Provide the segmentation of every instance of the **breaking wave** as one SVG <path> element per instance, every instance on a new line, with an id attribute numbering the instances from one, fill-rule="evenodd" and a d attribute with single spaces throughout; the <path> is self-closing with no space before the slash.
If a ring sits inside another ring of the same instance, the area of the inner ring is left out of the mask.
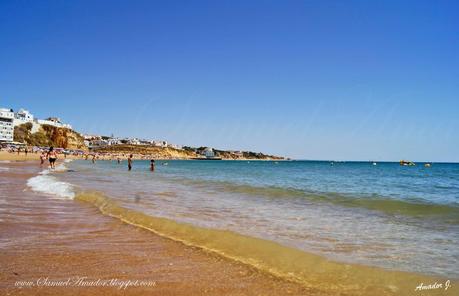
<path id="1" fill-rule="evenodd" d="M 254 267 L 262 271 L 288 280 L 297 282 L 309 288 L 335 294 L 358 295 L 404 295 L 420 282 L 432 280 L 432 278 L 408 272 L 391 271 L 381 268 L 335 262 L 320 256 L 305 252 L 270 241 L 244 235 L 231 231 L 205 228 L 160 217 L 154 217 L 138 211 L 121 206 L 114 200 L 98 192 L 81 192 L 76 195 L 75 200 L 91 203 L 98 208 L 104 214 L 120 220 L 126 223 L 149 230 L 161 236 L 193 246 Z"/>
<path id="2" fill-rule="evenodd" d="M 57 178 L 49 174 L 50 170 L 44 170 L 38 175 L 28 179 L 27 184 L 33 191 L 49 194 L 54 196 L 58 198 L 67 199 L 72 199 L 76 196 L 72 185 L 66 182 L 59 181 Z"/>

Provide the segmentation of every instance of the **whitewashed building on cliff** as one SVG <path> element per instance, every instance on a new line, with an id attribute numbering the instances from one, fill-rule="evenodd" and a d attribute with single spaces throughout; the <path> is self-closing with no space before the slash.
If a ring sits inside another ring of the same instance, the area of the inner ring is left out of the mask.
<path id="1" fill-rule="evenodd" d="M 14 113 L 12 109 L 2 108 L 0 108 L 0 142 L 13 142 L 14 130 Z"/>
<path id="2" fill-rule="evenodd" d="M 183 146 L 182 145 L 174 144 L 168 144 L 167 147 L 172 148 L 178 150 L 183 150 Z"/>
<path id="3" fill-rule="evenodd" d="M 167 141 L 163 141 L 153 140 L 152 142 L 151 140 L 151 145 L 157 147 L 167 147 L 168 143 Z"/>
<path id="4" fill-rule="evenodd" d="M 88 141 L 90 142 L 86 145 L 90 148 L 99 147 L 103 147 L 108 146 L 108 144 L 107 140 L 99 139 L 95 139 L 97 140 Z"/>
<path id="5" fill-rule="evenodd" d="M 38 131 L 40 127 L 40 125 L 34 117 L 35 116 L 28 111 L 28 110 L 22 108 L 14 114 L 14 119 L 13 124 L 14 126 L 18 126 L 23 124 L 28 123 L 32 124 L 32 127 L 31 132 L 34 133 Z"/>
<path id="6" fill-rule="evenodd" d="M 15 112 L 9 108 L 0 108 L 0 141 L 5 142 L 12 142 L 14 138 L 14 127 L 19 126 L 26 123 L 32 124 L 31 133 L 35 133 L 39 131 L 41 125 L 50 125 L 55 127 L 62 128 L 72 129 L 72 125 L 63 123 L 59 118 L 55 117 L 51 117 L 44 120 L 34 118 L 33 114 L 27 110 L 22 108 Z"/>
<path id="7" fill-rule="evenodd" d="M 135 138 L 130 138 L 126 139 L 127 144 L 134 145 L 140 145 L 141 143 L 139 139 Z"/>
<path id="8" fill-rule="evenodd" d="M 200 153 L 203 155 L 208 158 L 211 158 L 215 157 L 215 153 L 213 149 L 209 147 L 207 147 Z"/>
<path id="9" fill-rule="evenodd" d="M 45 125 L 50 125 L 55 127 L 62 128 L 72 129 L 72 127 L 70 124 L 66 124 L 62 122 L 60 118 L 56 117 L 50 117 L 44 120 L 39 119 L 36 121 L 40 124 Z"/>
<path id="10" fill-rule="evenodd" d="M 19 111 L 14 114 L 14 124 L 15 126 L 29 122 L 31 122 L 31 124 L 34 120 L 34 116 L 27 110 L 21 108 Z"/>
<path id="11" fill-rule="evenodd" d="M 13 126 L 18 126 L 27 123 L 32 123 L 32 128 L 31 132 L 34 133 L 38 131 L 41 125 L 48 125 L 60 128 L 65 128 L 72 129 L 72 126 L 69 124 L 63 123 L 60 118 L 56 117 L 50 117 L 46 119 L 36 119 L 33 114 L 29 111 L 22 108 L 14 114 Z"/>
<path id="12" fill-rule="evenodd" d="M 109 138 L 105 141 L 107 141 L 107 145 L 111 146 L 112 145 L 117 145 L 122 144 L 121 139 L 117 138 Z"/>

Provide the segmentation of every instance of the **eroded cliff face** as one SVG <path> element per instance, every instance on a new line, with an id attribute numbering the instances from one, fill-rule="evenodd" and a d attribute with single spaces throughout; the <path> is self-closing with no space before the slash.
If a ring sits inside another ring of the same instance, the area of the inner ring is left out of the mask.
<path id="1" fill-rule="evenodd" d="M 72 130 L 65 128 L 60 128 L 48 125 L 41 125 L 37 132 L 32 133 L 32 123 L 28 123 L 15 127 L 14 140 L 20 142 L 25 143 L 32 146 L 53 146 L 57 148 L 88 150 L 84 143 L 84 138 L 78 133 Z"/>
<path id="2" fill-rule="evenodd" d="M 61 147 L 67 149 L 75 149 L 86 150 L 87 148 L 84 143 L 84 138 L 78 133 L 72 130 L 65 128 L 60 128 L 48 125 L 41 125 L 41 129 L 54 145 L 56 147 Z"/>
<path id="3" fill-rule="evenodd" d="M 126 155 L 133 154 L 149 155 L 156 158 L 169 159 L 188 159 L 196 157 L 196 153 L 188 151 L 171 148 L 166 148 L 149 146 L 145 145 L 135 145 L 124 144 L 120 145 L 116 145 L 97 148 L 92 150 L 95 152 L 102 153 L 107 153 L 122 154 Z"/>
<path id="4" fill-rule="evenodd" d="M 119 144 L 121 145 L 116 145 L 96 148 L 91 151 L 98 153 L 109 153 L 127 155 L 131 154 L 149 156 L 161 159 L 187 159 L 200 158 L 204 157 L 193 150 L 188 149 L 180 150 L 168 147 L 167 148 L 144 145 L 137 145 Z M 258 159 L 259 160 L 278 160 L 285 159 L 282 157 L 274 156 L 251 152 L 244 152 L 240 155 L 237 155 L 228 151 L 215 150 L 216 156 L 226 160 Z"/>

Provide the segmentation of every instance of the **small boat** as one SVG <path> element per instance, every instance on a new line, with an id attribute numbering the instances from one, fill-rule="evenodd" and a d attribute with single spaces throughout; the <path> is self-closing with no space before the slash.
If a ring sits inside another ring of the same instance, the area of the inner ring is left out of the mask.
<path id="1" fill-rule="evenodd" d="M 426 163 L 425 162 L 424 167 L 431 167 L 431 163 Z"/>
<path id="2" fill-rule="evenodd" d="M 375 162 L 373 162 L 372 165 L 375 166 L 378 164 Z"/>
<path id="3" fill-rule="evenodd" d="M 413 166 L 417 165 L 415 163 L 410 161 L 400 160 L 400 165 L 403 166 Z"/>

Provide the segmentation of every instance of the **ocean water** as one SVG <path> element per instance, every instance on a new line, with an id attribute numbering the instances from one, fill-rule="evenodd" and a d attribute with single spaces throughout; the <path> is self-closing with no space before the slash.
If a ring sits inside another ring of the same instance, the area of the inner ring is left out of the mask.
<path id="1" fill-rule="evenodd" d="M 51 174 L 60 182 L 56 188 L 70 198 L 69 187 L 78 197 L 78 192 L 97 192 L 109 198 L 97 201 L 102 211 L 125 220 L 134 219 L 132 224 L 154 228 L 160 233 L 173 233 L 179 240 L 205 245 L 224 254 L 234 253 L 240 260 L 246 253 L 248 260 L 260 264 L 272 257 L 280 256 L 274 264 L 291 266 L 284 270 L 295 269 L 295 259 L 274 250 L 264 258 L 255 257 L 268 248 L 275 249 L 273 242 L 290 250 L 315 254 L 332 261 L 376 267 L 455 279 L 459 277 L 459 164 L 435 163 L 429 168 L 419 164 L 413 167 L 404 167 L 396 163 L 381 162 L 374 165 L 369 162 L 288 161 L 157 161 L 155 172 L 149 172 L 149 161 L 134 161 L 133 170 L 128 173 L 125 160 L 121 165 L 110 161 L 99 161 L 95 164 L 82 160 L 64 164 L 68 170 Z M 262 244 L 267 241 L 266 247 L 250 250 L 253 244 Z M 107 205 L 107 200 L 116 202 L 116 209 Z M 241 234 L 244 238 L 239 241 L 233 234 Z M 192 226 L 202 230 L 194 232 Z M 41 178 L 50 178 L 47 173 Z M 136 212 L 142 217 L 133 217 Z M 182 223 L 173 227 L 173 222 Z"/>

